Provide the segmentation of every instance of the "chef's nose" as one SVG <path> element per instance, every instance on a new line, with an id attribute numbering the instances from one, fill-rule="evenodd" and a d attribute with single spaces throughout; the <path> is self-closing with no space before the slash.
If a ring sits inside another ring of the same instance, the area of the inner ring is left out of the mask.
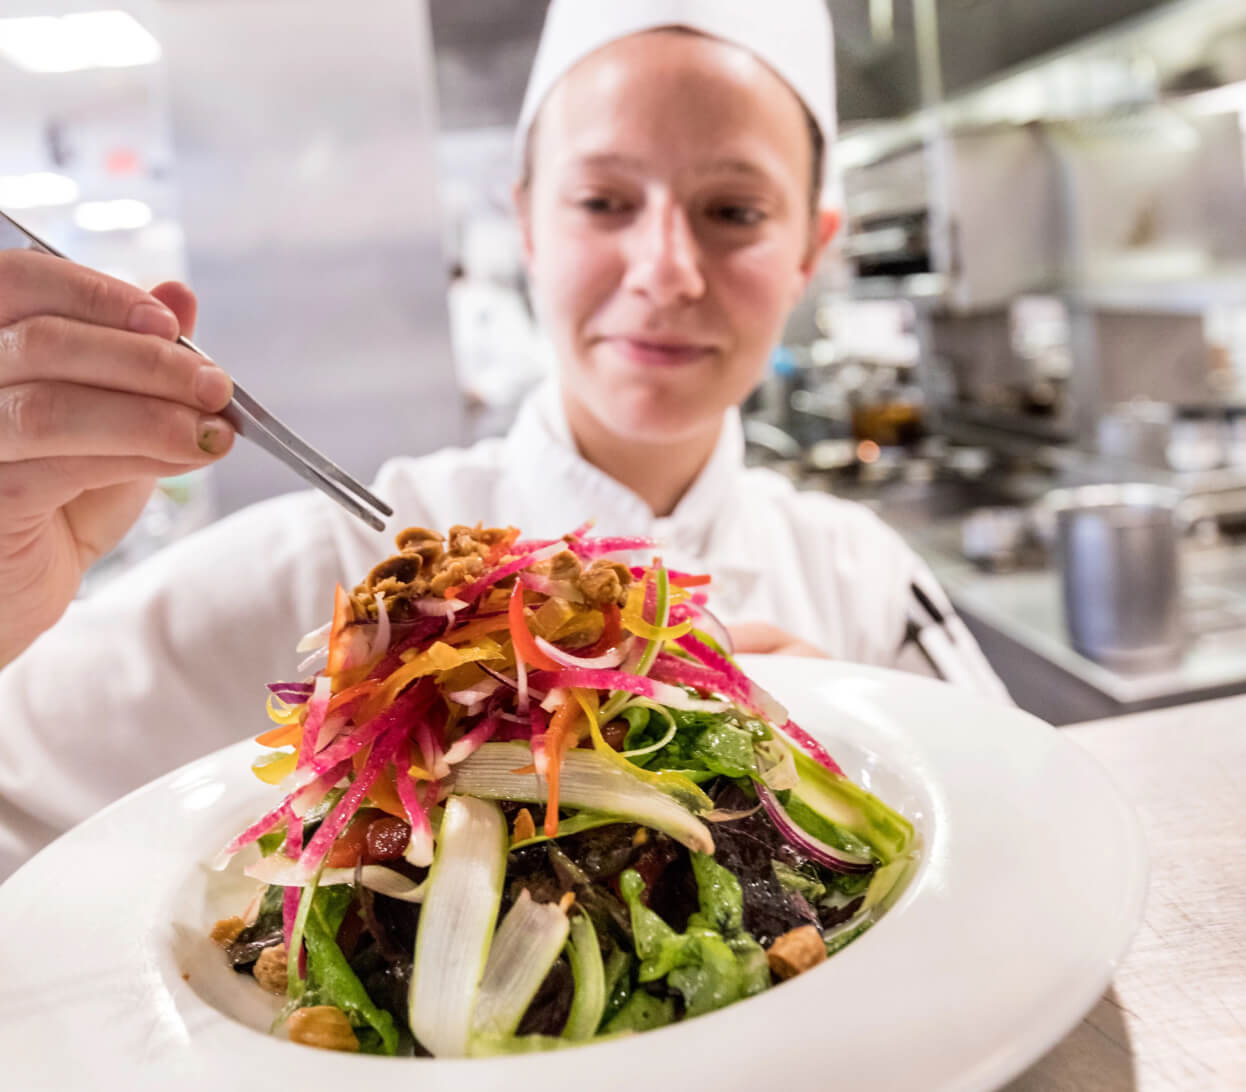
<path id="1" fill-rule="evenodd" d="M 675 201 L 664 198 L 649 202 L 643 213 L 632 225 L 627 257 L 628 263 L 625 286 L 630 290 L 646 297 L 656 306 L 664 307 L 694 300 L 704 293 L 705 285 L 701 267 L 700 247 L 687 212 Z"/>

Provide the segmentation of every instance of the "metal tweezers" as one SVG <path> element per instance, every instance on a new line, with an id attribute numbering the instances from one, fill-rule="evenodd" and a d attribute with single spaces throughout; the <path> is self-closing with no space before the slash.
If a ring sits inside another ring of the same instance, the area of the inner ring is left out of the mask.
<path id="1" fill-rule="evenodd" d="M 306 443 L 250 395 L 235 380 L 232 398 L 221 414 L 237 432 L 279 459 L 295 472 L 375 530 L 383 531 L 386 525 L 376 512 L 392 517 L 393 509 L 337 465 Z M 67 256 L 44 241 L 0 209 L 0 219 L 6 221 L 37 248 L 50 255 L 68 260 Z M 179 336 L 176 342 L 206 359 L 212 359 L 185 336 Z M 375 512 L 359 502 L 365 501 Z"/>

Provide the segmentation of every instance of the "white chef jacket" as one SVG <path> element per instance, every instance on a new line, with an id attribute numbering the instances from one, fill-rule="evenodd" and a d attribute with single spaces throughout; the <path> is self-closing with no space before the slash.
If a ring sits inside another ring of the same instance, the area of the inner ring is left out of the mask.
<path id="1" fill-rule="evenodd" d="M 317 492 L 291 494 L 254 505 L 181 540 L 69 608 L 65 617 L 0 674 L 0 880 L 55 836 L 131 789 L 200 755 L 266 729 L 265 683 L 296 676 L 298 637 L 328 619 L 335 582 L 351 588 L 394 549 L 391 534 L 412 524 L 443 530 L 456 523 L 518 526 L 526 537 L 555 537 L 594 517 L 594 534 L 650 535 L 663 543 L 662 557 L 671 568 L 711 573 L 710 606 L 723 622 L 767 621 L 843 660 L 896 667 L 914 605 L 909 585 L 917 581 L 942 610 L 951 611 L 926 568 L 893 531 L 861 505 L 795 489 L 774 471 L 744 468 L 740 416 L 731 410 L 711 459 L 670 517 L 655 517 L 642 499 L 586 461 L 576 452 L 554 383 L 529 396 L 508 436 L 416 458 L 397 458 L 383 465 L 373 489 L 395 507 L 389 534 L 374 533 Z M 963 627 L 944 674 L 1005 700 L 1007 696 Z"/>

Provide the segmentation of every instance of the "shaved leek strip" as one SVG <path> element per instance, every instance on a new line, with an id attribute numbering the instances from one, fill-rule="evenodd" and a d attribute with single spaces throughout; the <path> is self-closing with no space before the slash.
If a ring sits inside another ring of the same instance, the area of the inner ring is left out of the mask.
<path id="1" fill-rule="evenodd" d="M 535 902 L 525 888 L 501 923 L 491 946 L 472 1017 L 472 1038 L 496 1039 L 514 1035 L 523 1015 L 567 940 L 569 924 L 566 914 L 557 904 Z"/>
<path id="2" fill-rule="evenodd" d="M 634 776 L 593 751 L 572 748 L 564 758 L 561 774 L 560 801 L 566 807 L 587 809 L 637 822 L 669 835 L 690 849 L 713 853 L 713 841 L 708 828 L 679 801 L 661 789 Z M 530 764 L 530 751 L 524 743 L 487 743 L 454 769 L 454 791 L 469 796 L 498 800 L 545 802 L 548 797 L 548 782 L 531 773 L 521 774 L 513 772 Z"/>
<path id="3" fill-rule="evenodd" d="M 409 997 L 409 1025 L 420 1044 L 438 1057 L 457 1057 L 466 1054 L 478 984 L 484 970 L 502 894 L 508 842 L 506 822 L 497 804 L 469 797 L 448 796 L 420 918 Z"/>
<path id="4" fill-rule="evenodd" d="M 570 926 L 569 957 L 574 979 L 575 990 L 570 1011 L 562 1033 L 562 1037 L 574 1041 L 583 1041 L 592 1038 L 601 1022 L 606 1002 L 605 970 L 595 929 L 587 914 L 577 913 Z"/>
<path id="5" fill-rule="evenodd" d="M 573 688 L 573 692 L 586 714 L 595 751 L 599 756 L 631 777 L 636 778 L 674 797 L 694 812 L 709 811 L 713 803 L 696 784 L 683 775 L 674 771 L 650 771 L 634 764 L 609 745 L 602 734 L 598 706 L 598 695 L 595 689 Z"/>
<path id="6" fill-rule="evenodd" d="M 396 899 L 416 903 L 423 900 L 425 886 L 390 868 L 376 864 L 368 864 L 359 869 L 359 879 L 363 886 Z M 305 882 L 297 860 L 283 855 L 274 854 L 257 861 L 243 870 L 246 875 L 270 885 L 283 886 L 292 891 L 303 886 Z M 355 883 L 356 868 L 326 868 L 320 874 L 318 887 Z"/>

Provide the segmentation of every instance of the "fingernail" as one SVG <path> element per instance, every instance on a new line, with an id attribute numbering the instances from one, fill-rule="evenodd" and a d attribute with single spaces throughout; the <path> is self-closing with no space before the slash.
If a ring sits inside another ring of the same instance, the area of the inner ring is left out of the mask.
<path id="1" fill-rule="evenodd" d="M 219 410 L 228 402 L 232 395 L 232 379 L 221 369 L 213 365 L 205 365 L 200 367 L 194 382 L 194 393 L 196 398 L 205 409 Z"/>
<path id="2" fill-rule="evenodd" d="M 221 454 L 228 448 L 231 440 L 231 428 L 223 418 L 215 416 L 205 416 L 200 418 L 198 426 L 198 447 L 207 454 Z"/>
<path id="3" fill-rule="evenodd" d="M 140 302 L 131 309 L 128 319 L 128 326 L 132 331 L 145 334 L 152 334 L 171 339 L 177 336 L 179 324 L 172 312 L 160 304 L 152 302 Z"/>

